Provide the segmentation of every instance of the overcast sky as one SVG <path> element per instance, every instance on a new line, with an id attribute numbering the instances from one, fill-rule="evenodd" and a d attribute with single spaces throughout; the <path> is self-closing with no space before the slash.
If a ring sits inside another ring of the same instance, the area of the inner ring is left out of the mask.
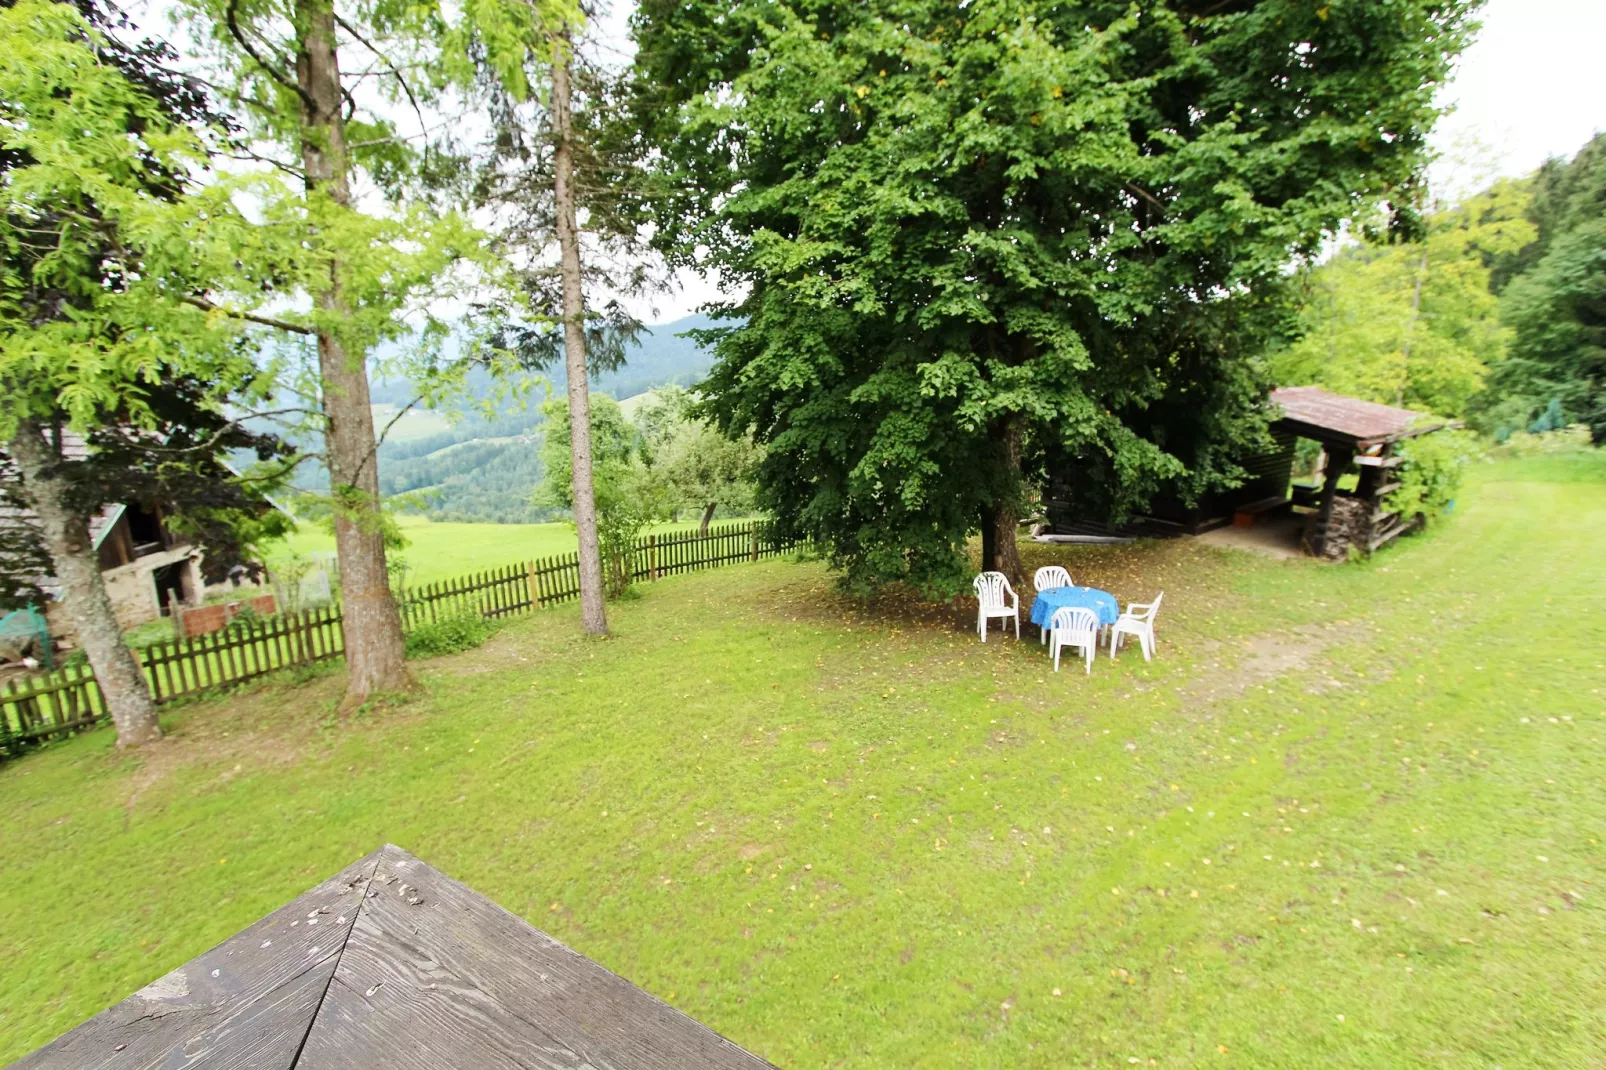
<path id="1" fill-rule="evenodd" d="M 1483 30 L 1464 56 L 1446 99 L 1456 110 L 1441 123 L 1434 142 L 1449 158 L 1460 154 L 1457 145 L 1473 140 L 1492 150 L 1490 162 L 1498 174 L 1519 175 L 1533 170 L 1550 155 L 1571 156 L 1596 133 L 1606 129 L 1606 0 L 1490 0 L 1482 14 Z M 1448 160 L 1436 173 L 1447 178 L 1456 166 Z"/>

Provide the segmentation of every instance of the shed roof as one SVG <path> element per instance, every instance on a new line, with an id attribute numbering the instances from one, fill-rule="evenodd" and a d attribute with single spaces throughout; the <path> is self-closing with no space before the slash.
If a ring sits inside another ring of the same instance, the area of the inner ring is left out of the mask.
<path id="1" fill-rule="evenodd" d="M 399 1070 L 454 1067 L 759 1069 L 771 1066 L 395 846 L 388 844 L 212 949 L 23 1059 L 18 1068 L 156 1068 L 204 1064 L 276 1070 L 370 1066 Z"/>
<path id="2" fill-rule="evenodd" d="M 1361 447 L 1390 442 L 1441 429 L 1445 423 L 1431 415 L 1336 394 L 1315 386 L 1278 388 L 1271 392 L 1270 400 L 1281 408 L 1283 416 L 1278 425 L 1304 437 Z"/>

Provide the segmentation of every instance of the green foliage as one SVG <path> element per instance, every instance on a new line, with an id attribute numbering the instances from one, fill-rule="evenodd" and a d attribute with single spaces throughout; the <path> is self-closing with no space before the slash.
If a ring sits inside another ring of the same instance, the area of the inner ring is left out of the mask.
<path id="1" fill-rule="evenodd" d="M 752 510 L 754 502 L 754 474 L 764 454 L 749 434 L 729 436 L 694 411 L 695 396 L 687 391 L 672 387 L 654 392 L 636 413 L 634 422 L 641 435 L 641 454 L 670 511 L 690 510 L 710 515 L 716 506 L 738 514 Z"/>
<path id="2" fill-rule="evenodd" d="M 1495 368 L 1475 421 L 1497 438 L 1542 425 L 1548 429 L 1578 422 L 1588 425 L 1597 444 L 1606 442 L 1606 269 L 1606 135 L 1598 135 L 1571 160 L 1551 159 L 1535 175 L 1529 217 L 1537 228 L 1536 238 L 1498 272 L 1496 282 L 1502 289 L 1502 318 L 1513 333 L 1509 358 Z"/>
<path id="3" fill-rule="evenodd" d="M 1514 280 L 1504 295 L 1506 320 L 1516 332 L 1511 356 L 1496 380 L 1506 395 L 1526 401 L 1529 413 L 1556 403 L 1562 414 L 1547 422 L 1558 425 L 1574 421 L 1587 423 L 1597 444 L 1606 443 L 1606 215 L 1577 225 L 1557 238 L 1535 268 Z"/>
<path id="4" fill-rule="evenodd" d="M 1589 427 L 1581 424 L 1563 428 L 1539 426 L 1550 421 L 1536 421 L 1534 430 L 1514 433 L 1502 441 L 1496 451 L 1496 455 L 1502 457 L 1524 457 L 1548 454 L 1571 453 L 1587 448 L 1591 441 Z"/>
<path id="5" fill-rule="evenodd" d="M 272 384 L 240 341 L 240 323 L 218 313 L 202 297 L 218 279 L 238 279 L 242 252 L 251 248 L 251 227 L 232 199 L 249 185 L 233 177 L 202 177 L 222 143 L 225 120 L 176 66 L 178 57 L 161 42 L 121 40 L 132 29 L 115 11 L 23 0 L 0 8 L 0 248 L 0 445 L 24 427 L 44 439 L 65 485 L 66 507 L 87 517 L 113 501 L 161 509 L 168 526 L 202 549 L 209 581 L 240 567 L 252 568 L 261 545 L 283 534 L 289 522 L 264 498 L 284 483 L 291 446 L 263 428 L 248 430 L 233 417 L 268 396 Z M 15 523 L 0 536 L 0 605 L 28 599 L 35 578 L 52 573 L 32 524 Z M 24 505 L 30 493 L 8 463 L 0 495 L 8 505 Z M 255 461 L 243 475 L 224 462 L 230 455 Z"/>
<path id="6" fill-rule="evenodd" d="M 710 334 L 719 362 L 702 388 L 723 431 L 764 445 L 757 502 L 787 530 L 814 537 L 857 588 L 899 579 L 936 593 L 963 586 L 965 541 L 983 514 L 1008 516 L 1036 481 L 1064 477 L 1091 514 L 1128 512 L 1164 485 L 1191 497 L 1240 477 L 1232 456 L 1264 434 L 1263 379 L 1254 356 L 1279 324 L 1284 269 L 1291 255 L 1311 255 L 1357 206 L 1385 198 L 1409 206 L 1436 93 L 1468 32 L 1472 3 L 1408 0 L 1385 4 L 1269 0 L 1251 5 L 1055 3 L 1021 0 L 802 3 L 646 0 L 637 9 L 640 120 L 663 154 L 667 189 L 658 234 L 675 262 L 714 269 L 748 295 L 730 308 L 735 324 Z"/>
<path id="7" fill-rule="evenodd" d="M 606 591 L 613 599 L 622 595 L 631 583 L 631 564 L 637 539 L 655 522 L 665 519 L 670 511 L 663 491 L 641 459 L 641 436 L 624 415 L 617 402 L 603 394 L 590 395 L 594 496 Z M 540 502 L 573 509 L 570 421 L 567 402 L 557 398 L 544 405 L 545 429 L 540 455 L 547 475 L 536 499 Z"/>
<path id="8" fill-rule="evenodd" d="M 1531 198 L 1530 183 L 1505 181 L 1459 205 L 1430 213 L 1424 220 L 1424 235 L 1414 243 L 1355 243 L 1309 273 L 1302 339 L 1272 359 L 1272 376 L 1282 385 L 1321 385 L 1339 393 L 1459 418 L 1466 416 L 1492 368 L 1504 359 L 1511 332 L 1500 321 L 1498 297 L 1492 292 L 1493 266 L 1515 256 L 1533 241 L 1538 231 L 1525 217 Z"/>
<path id="9" fill-rule="evenodd" d="M 1480 453 L 1476 437 L 1469 432 L 1446 430 L 1416 437 L 1401 444 L 1396 451 L 1406 462 L 1394 471 L 1400 486 L 1386 497 L 1384 506 L 1388 511 L 1410 517 L 1421 515 L 1430 521 L 1442 514 L 1459 494 L 1469 463 Z"/>
<path id="10" fill-rule="evenodd" d="M 10 439 L 19 419 L 65 420 L 81 430 L 104 423 L 104 413 L 117 410 L 142 425 L 151 418 L 145 387 L 188 373 L 223 395 L 250 382 L 253 370 L 249 355 L 235 346 L 238 325 L 189 303 L 190 296 L 208 290 L 215 277 L 233 277 L 237 249 L 250 247 L 247 223 L 230 201 L 238 186 L 221 178 L 199 186 L 187 179 L 206 170 L 214 136 L 210 116 L 181 78 L 165 67 L 176 57 L 155 45 L 127 46 L 116 42 L 67 4 L 21 0 L 0 11 L 0 206 L 0 439 Z"/>
<path id="11" fill-rule="evenodd" d="M 481 646 L 499 630 L 499 622 L 476 613 L 468 612 L 461 615 L 415 626 L 405 637 L 406 654 L 410 658 L 426 658 L 458 653 Z"/>

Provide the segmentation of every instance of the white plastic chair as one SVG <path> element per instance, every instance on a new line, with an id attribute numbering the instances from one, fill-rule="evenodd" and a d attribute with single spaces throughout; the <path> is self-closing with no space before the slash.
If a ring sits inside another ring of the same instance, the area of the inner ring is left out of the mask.
<path id="1" fill-rule="evenodd" d="M 1036 570 L 1033 580 L 1035 590 L 1040 593 L 1045 590 L 1060 587 L 1068 587 L 1073 585 L 1072 578 L 1066 569 L 1060 566 L 1047 566 Z M 1046 644 L 1050 627 L 1046 625 L 1040 627 L 1040 641 Z"/>
<path id="2" fill-rule="evenodd" d="M 1034 589 L 1039 592 L 1047 589 L 1072 586 L 1073 582 L 1071 576 L 1065 568 L 1055 565 L 1037 569 L 1034 575 Z"/>
<path id="3" fill-rule="evenodd" d="M 1131 635 L 1137 638 L 1146 661 L 1150 661 L 1155 651 L 1156 640 L 1154 626 L 1154 620 L 1163 599 L 1163 590 L 1150 604 L 1131 603 L 1112 628 L 1110 638 L 1110 656 L 1113 660 L 1123 635 Z"/>
<path id="4" fill-rule="evenodd" d="M 1056 611 L 1050 621 L 1052 637 L 1051 650 L 1053 654 L 1055 672 L 1059 671 L 1061 650 L 1065 647 L 1077 648 L 1082 652 L 1087 673 L 1090 674 L 1098 642 L 1099 622 L 1096 612 L 1086 607 L 1063 607 Z"/>
<path id="5" fill-rule="evenodd" d="M 973 586 L 978 602 L 977 629 L 982 641 L 986 641 L 987 622 L 989 618 L 1014 619 L 1016 639 L 1019 639 L 1019 610 L 1018 599 L 1006 576 L 1000 572 L 983 572 L 974 579 Z"/>

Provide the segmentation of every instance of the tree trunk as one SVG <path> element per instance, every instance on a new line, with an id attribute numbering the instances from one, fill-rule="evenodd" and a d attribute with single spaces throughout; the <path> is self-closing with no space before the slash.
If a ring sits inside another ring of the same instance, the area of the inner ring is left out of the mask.
<path id="1" fill-rule="evenodd" d="M 569 37 L 566 32 L 552 35 L 552 94 L 551 111 L 554 141 L 554 197 L 557 235 L 559 243 L 566 375 L 571 434 L 574 521 L 577 529 L 582 626 L 586 634 L 607 635 L 602 571 L 593 480 L 589 397 L 584 329 L 584 311 L 579 240 L 573 184 L 573 167 Z"/>
<path id="2" fill-rule="evenodd" d="M 710 525 L 717 507 L 717 502 L 708 502 L 705 508 L 701 520 L 699 534 L 705 537 L 708 533 Z"/>
<path id="3" fill-rule="evenodd" d="M 991 506 L 982 507 L 980 514 L 981 554 L 980 568 L 982 572 L 997 571 L 998 556 L 997 551 L 997 534 L 993 519 L 993 510 Z"/>
<path id="4" fill-rule="evenodd" d="M 1021 498 L 1020 493 L 1021 473 L 1022 433 L 1021 421 L 1017 415 L 1004 419 L 998 431 L 1006 472 L 1006 485 L 992 505 L 990 516 L 984 517 L 983 541 L 985 558 L 988 530 L 992 533 L 993 553 L 992 569 L 1004 573 L 1017 587 L 1023 578 L 1023 569 L 1017 543 Z"/>
<path id="5" fill-rule="evenodd" d="M 116 729 L 118 748 L 139 746 L 162 737 L 156 709 L 142 672 L 122 637 L 91 540 L 86 518 L 69 507 L 66 481 L 53 471 L 59 460 L 38 426 L 27 420 L 21 422 L 9 451 L 22 476 L 24 494 L 38 518 L 45 545 L 63 592 L 65 604 L 77 630 L 79 642 L 90 663 Z"/>
<path id="6" fill-rule="evenodd" d="M 343 707 L 357 706 L 376 693 L 411 689 L 414 683 L 406 665 L 400 617 L 390 589 L 381 527 L 376 448 L 365 353 L 348 353 L 337 335 L 323 329 L 317 334 L 327 461 L 334 504 L 334 524 L 342 588 L 342 614 L 348 677 Z M 325 196 L 343 208 L 351 202 L 333 7 L 327 0 L 296 0 L 296 19 L 305 30 L 297 60 L 297 81 L 302 93 L 302 152 L 308 197 Z M 342 289 L 340 262 L 331 260 L 329 286 L 313 296 L 317 307 L 341 320 L 351 313 Z"/>

